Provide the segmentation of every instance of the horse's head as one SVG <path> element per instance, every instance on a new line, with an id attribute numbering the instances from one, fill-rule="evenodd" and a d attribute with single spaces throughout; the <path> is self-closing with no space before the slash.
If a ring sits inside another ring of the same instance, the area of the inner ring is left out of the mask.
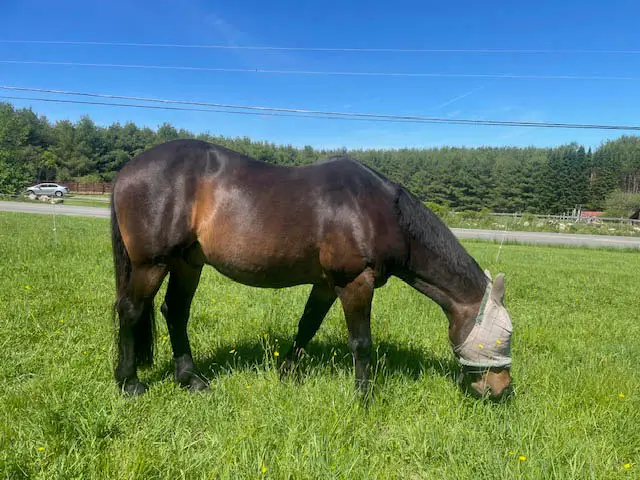
<path id="1" fill-rule="evenodd" d="M 466 338 L 460 339 L 453 345 L 454 353 L 462 366 L 461 385 L 476 397 L 487 397 L 494 400 L 502 398 L 509 390 L 511 379 L 510 373 L 511 363 L 510 349 L 512 330 L 512 322 L 504 304 L 505 287 L 504 274 L 499 274 L 492 283 L 489 272 L 485 272 L 489 279 L 485 294 L 479 308 L 472 327 Z"/>

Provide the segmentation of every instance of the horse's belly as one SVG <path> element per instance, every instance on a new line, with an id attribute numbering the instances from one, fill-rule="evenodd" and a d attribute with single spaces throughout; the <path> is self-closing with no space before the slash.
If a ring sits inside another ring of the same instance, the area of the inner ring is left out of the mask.
<path id="1" fill-rule="evenodd" d="M 310 245 L 297 242 L 288 242 L 284 239 L 273 241 L 255 238 L 250 240 L 244 239 L 227 239 L 216 242 L 212 245 L 202 246 L 206 262 L 224 275 L 243 284 L 261 287 L 276 288 L 317 282 L 321 275 L 321 271 L 317 251 Z"/>

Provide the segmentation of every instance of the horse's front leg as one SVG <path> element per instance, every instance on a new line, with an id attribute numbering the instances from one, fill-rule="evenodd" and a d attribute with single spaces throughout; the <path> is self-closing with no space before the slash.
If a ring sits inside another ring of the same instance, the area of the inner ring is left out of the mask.
<path id="1" fill-rule="evenodd" d="M 356 388 L 362 393 L 366 395 L 370 394 L 370 360 L 372 348 L 372 341 L 370 323 L 371 306 L 374 292 L 374 273 L 370 268 L 363 272 L 350 283 L 343 288 L 337 290 L 343 307 L 349 335 L 349 346 L 352 352 L 354 360 L 356 380 Z"/>
<path id="2" fill-rule="evenodd" d="M 285 360 L 282 366 L 282 375 L 287 374 L 294 370 L 297 361 L 308 343 L 317 332 L 321 324 L 337 297 L 337 295 L 331 287 L 324 285 L 314 285 L 311 291 L 302 316 L 299 322 L 297 334 L 294 338 L 293 345 L 286 355 Z"/>
<path id="3" fill-rule="evenodd" d="M 195 369 L 187 333 L 187 324 L 192 300 L 198 284 L 202 267 L 194 267 L 182 261 L 170 266 L 170 276 L 164 303 L 160 309 L 166 319 L 174 357 L 174 378 L 177 383 L 194 391 L 207 389 L 207 384 Z"/>

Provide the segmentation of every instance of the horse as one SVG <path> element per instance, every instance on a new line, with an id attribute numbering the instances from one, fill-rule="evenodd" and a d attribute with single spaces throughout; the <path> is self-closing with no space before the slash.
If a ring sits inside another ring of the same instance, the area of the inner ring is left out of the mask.
<path id="1" fill-rule="evenodd" d="M 116 284 L 114 309 L 117 349 L 114 376 L 119 389 L 127 395 L 141 395 L 148 387 L 138 379 L 137 367 L 152 364 L 154 345 L 154 298 L 166 276 L 170 277 L 161 311 L 166 321 L 173 353 L 175 383 L 194 391 L 205 390 L 209 384 L 195 367 L 187 331 L 191 303 L 204 265 L 208 265 L 236 282 L 253 287 L 282 288 L 305 284 L 312 286 L 292 344 L 282 359 L 282 366 L 294 366 L 337 298 L 342 304 L 355 371 L 356 390 L 366 395 L 370 390 L 370 358 L 373 347 L 369 318 L 375 289 L 383 286 L 393 275 L 439 304 L 449 321 L 448 334 L 453 353 L 461 365 L 461 382 L 473 396 L 500 399 L 509 389 L 511 378 L 510 340 L 513 327 L 504 303 L 504 274 L 494 279 L 472 258 L 445 224 L 408 190 L 350 156 L 337 156 L 304 166 L 284 166 L 267 163 L 211 143 L 186 138 L 153 146 L 125 165 L 117 175 L 111 197 L 111 232 Z"/>

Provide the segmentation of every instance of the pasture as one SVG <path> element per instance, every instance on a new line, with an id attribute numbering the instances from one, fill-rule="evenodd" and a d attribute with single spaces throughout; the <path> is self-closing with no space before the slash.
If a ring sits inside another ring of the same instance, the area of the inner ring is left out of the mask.
<path id="1" fill-rule="evenodd" d="M 640 252 L 504 245 L 497 265 L 495 243 L 463 243 L 483 268 L 506 272 L 506 302 L 514 322 L 513 353 L 515 390 L 511 400 L 497 404 L 473 400 L 456 387 L 457 367 L 448 344 L 445 317 L 436 304 L 395 279 L 376 292 L 372 317 L 375 357 L 375 400 L 366 408 L 354 399 L 354 378 L 342 311 L 336 303 L 309 348 L 298 379 L 280 380 L 276 364 L 292 338 L 310 287 L 263 291 L 234 283 L 207 267 L 193 303 L 189 332 L 196 361 L 211 381 L 211 391 L 193 395 L 173 385 L 170 347 L 163 318 L 158 314 L 158 337 L 155 366 L 140 373 L 151 390 L 133 401 L 116 392 L 112 371 L 114 351 L 111 309 L 115 289 L 107 220 L 57 217 L 57 243 L 49 216 L 0 213 L 0 478 L 284 478 L 301 479 L 340 478 L 470 478 L 638 478 L 640 469 L 640 311 L 638 307 Z M 164 285 L 155 304 L 158 311 Z"/>

